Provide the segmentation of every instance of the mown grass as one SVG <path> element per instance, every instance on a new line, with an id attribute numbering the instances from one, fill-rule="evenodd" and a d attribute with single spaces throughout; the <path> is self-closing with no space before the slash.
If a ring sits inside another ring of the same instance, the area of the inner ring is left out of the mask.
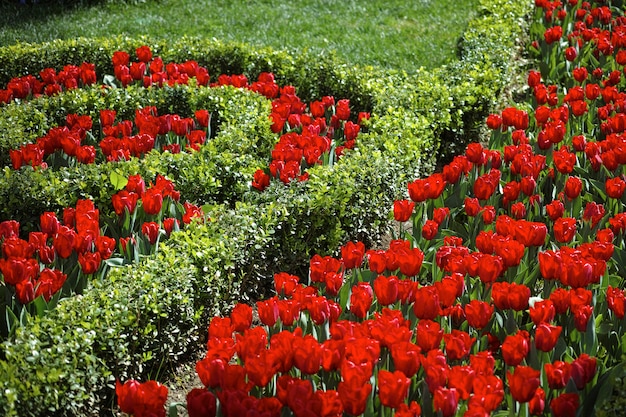
<path id="1" fill-rule="evenodd" d="M 205 37 L 228 41 L 237 41 L 292 51 L 335 52 L 338 57 L 350 63 L 411 71 L 418 67 L 435 68 L 455 58 L 457 42 L 471 17 L 478 11 L 474 0 L 354 0 L 341 1 L 329 0 L 305 0 L 297 1 L 275 0 L 223 0 L 201 1 L 194 0 L 98 1 L 64 2 L 60 0 L 41 1 L 36 5 L 30 0 L 21 6 L 18 0 L 0 2 L 0 45 L 8 45 L 20 42 L 38 43 L 57 39 L 84 37 L 103 37 L 120 34 L 135 37 L 144 35 L 175 40 L 184 35 Z"/>

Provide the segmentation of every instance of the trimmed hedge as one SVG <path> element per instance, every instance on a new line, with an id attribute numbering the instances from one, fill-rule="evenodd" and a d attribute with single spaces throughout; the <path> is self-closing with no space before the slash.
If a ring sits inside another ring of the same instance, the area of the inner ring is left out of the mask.
<path id="1" fill-rule="evenodd" d="M 310 170 L 310 180 L 287 187 L 275 182 L 264 193 L 248 190 L 249 172 L 270 158 L 264 154 L 268 142 L 267 102 L 239 92 L 223 92 L 226 98 L 220 113 L 225 119 L 240 100 L 248 100 L 255 113 L 232 124 L 221 118 L 219 137 L 225 147 L 205 150 L 196 157 L 181 156 L 166 161 L 157 154 L 148 156 L 145 161 L 85 169 L 78 174 L 51 174 L 51 184 L 64 183 L 63 175 L 89 176 L 93 182 L 80 192 L 105 201 L 107 170 L 155 172 L 165 166 L 185 198 L 197 198 L 200 203 L 222 203 L 209 211 L 210 222 L 190 226 L 159 246 L 159 255 L 138 265 L 112 270 L 105 282 L 95 282 L 82 296 L 64 300 L 47 316 L 19 329 L 15 337 L 3 344 L 4 357 L 0 362 L 0 409 L 7 415 L 101 415 L 112 406 L 111 382 L 116 378 L 157 378 L 180 358 L 193 351 L 198 333 L 208 314 L 227 310 L 233 301 L 254 298 L 267 292 L 273 272 L 288 271 L 303 274 L 312 253 L 331 254 L 348 239 L 362 239 L 373 245 L 385 232 L 393 200 L 406 195 L 406 182 L 433 169 L 437 153 L 454 152 L 476 133 L 510 77 L 509 62 L 515 54 L 517 41 L 525 31 L 519 20 L 532 7 L 524 1 L 482 1 L 480 17 L 471 22 L 460 49 L 462 60 L 433 71 L 418 70 L 416 76 L 345 65 L 331 57 L 293 56 L 281 52 L 189 38 L 172 45 L 145 39 L 78 40 L 0 48 L 0 80 L 53 67 L 85 61 L 96 63 L 98 74 L 111 73 L 110 55 L 119 48 L 134 53 L 135 48 L 146 43 L 167 62 L 195 59 L 213 75 L 243 73 L 253 80 L 262 70 L 275 73 L 279 84 L 293 84 L 304 101 L 330 94 L 350 100 L 354 111 L 372 111 L 368 132 L 359 135 L 357 147 L 331 168 L 317 167 Z M 62 103 L 91 92 L 87 90 L 31 103 L 33 123 L 1 134 L 0 144 L 33 140 L 44 125 L 65 115 Z M 22 169 L 18 173 L 4 172 L 16 187 L 21 178 L 32 182 L 38 193 L 44 193 L 44 183 L 39 174 Z M 172 106 L 168 92 L 122 90 L 113 94 L 128 95 L 126 103 L 143 103 L 143 94 L 164 95 L 162 106 Z M 76 189 L 59 187 L 49 198 L 61 206 L 67 198 L 78 198 Z M 0 108 L 0 124 L 10 112 L 20 117 L 20 105 Z M 252 148 L 242 152 L 228 145 L 246 140 Z M 229 186 L 213 182 L 219 174 L 233 181 Z M 197 102 L 190 99 L 176 103 L 192 110 Z M 197 94 L 181 86 L 176 98 Z M 206 172 L 196 164 L 215 164 Z M 238 169 L 226 175 L 224 167 Z M 0 192 L 3 199 L 11 188 Z"/>

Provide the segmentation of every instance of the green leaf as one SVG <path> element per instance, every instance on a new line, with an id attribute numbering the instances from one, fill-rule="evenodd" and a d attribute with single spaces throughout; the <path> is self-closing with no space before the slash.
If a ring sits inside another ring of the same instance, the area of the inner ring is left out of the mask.
<path id="1" fill-rule="evenodd" d="M 128 182 L 128 178 L 127 178 L 121 174 L 114 170 L 112 170 L 110 174 L 110 180 L 112 184 L 115 188 L 116 190 L 120 190 L 124 188 L 127 184 Z"/>

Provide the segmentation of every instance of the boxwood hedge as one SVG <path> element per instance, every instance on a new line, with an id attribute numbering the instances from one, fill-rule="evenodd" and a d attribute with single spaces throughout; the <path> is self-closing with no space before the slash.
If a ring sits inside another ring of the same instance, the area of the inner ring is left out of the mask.
<path id="1" fill-rule="evenodd" d="M 36 45 L 23 44 L 0 48 L 0 83 L 5 83 L 12 77 L 86 61 L 95 63 L 98 74 L 112 73 L 110 58 L 115 49 L 133 52 L 136 47 L 146 44 L 166 61 L 196 60 L 214 75 L 244 73 L 252 80 L 262 71 L 272 71 L 280 84 L 293 84 L 304 101 L 327 95 L 350 99 L 353 110 L 373 113 L 366 133 L 359 135 L 358 147 L 331 168 L 313 167 L 309 181 L 288 186 L 274 184 L 262 194 L 248 188 L 249 173 L 267 162 L 274 137 L 269 133 L 269 102 L 244 91 L 182 88 L 157 90 L 127 89 L 103 94 L 96 89 L 81 90 L 0 109 L 0 156 L 14 144 L 32 141 L 49 127 L 60 122 L 69 109 L 91 114 L 103 106 L 133 111 L 135 107 L 154 103 L 164 111 L 188 112 L 204 106 L 220 114 L 219 133 L 201 153 L 180 156 L 148 155 L 144 160 L 47 172 L 4 169 L 0 196 L 12 208 L 1 211 L 1 216 L 32 220 L 39 211 L 71 204 L 72 199 L 89 196 L 103 203 L 111 193 L 107 179 L 111 169 L 126 174 L 164 172 L 174 180 L 185 198 L 212 205 L 207 222 L 192 225 L 161 244 L 158 255 L 134 266 L 113 269 L 104 282 L 96 281 L 80 296 L 64 300 L 45 317 L 32 320 L 2 345 L 0 364 L 0 408 L 7 416 L 100 415 L 112 407 L 112 384 L 115 378 L 160 378 L 177 361 L 193 352 L 208 314 L 227 310 L 234 300 L 248 300 L 266 293 L 272 273 L 284 270 L 305 275 L 307 259 L 314 253 L 331 254 L 347 239 L 360 239 L 374 245 L 388 224 L 392 200 L 405 195 L 406 182 L 433 169 L 437 154 L 455 152 L 474 136 L 511 76 L 509 61 L 514 57 L 525 28 L 519 22 L 532 6 L 523 0 L 480 1 L 481 14 L 471 22 L 459 48 L 460 60 L 433 71 L 419 70 L 413 75 L 343 64 L 331 56 L 291 56 L 284 52 L 200 39 L 182 39 L 175 45 L 152 39 L 80 39 Z M 243 149 L 230 144 L 247 144 Z"/>

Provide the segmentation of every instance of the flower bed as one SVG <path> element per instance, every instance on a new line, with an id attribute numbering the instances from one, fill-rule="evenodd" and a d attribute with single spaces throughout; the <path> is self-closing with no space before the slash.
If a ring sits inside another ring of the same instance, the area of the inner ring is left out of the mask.
<path id="1" fill-rule="evenodd" d="M 352 108 L 373 113 L 366 133 L 360 133 L 355 147 L 330 168 L 320 165 L 308 168 L 308 180 L 285 185 L 275 180 L 262 193 L 250 188 L 253 172 L 270 162 L 268 141 L 270 130 L 268 102 L 249 94 L 226 89 L 215 92 L 199 88 L 178 86 L 161 90 L 130 87 L 103 94 L 99 88 L 83 88 L 4 107 L 0 116 L 5 117 L 1 136 L 4 164 L 9 165 L 8 150 L 30 143 L 64 121 L 68 112 L 96 116 L 101 109 L 117 108 L 119 117 L 130 118 L 138 107 L 156 105 L 158 114 L 180 114 L 187 118 L 197 109 L 217 110 L 221 117 L 216 146 L 211 143 L 190 154 L 149 153 L 141 160 L 43 170 L 5 168 L 7 202 L 21 209 L 37 204 L 21 227 L 33 230 L 41 212 L 73 205 L 78 198 L 92 196 L 104 207 L 123 179 L 140 172 L 148 180 L 160 173 L 169 176 L 183 196 L 204 207 L 211 221 L 191 225 L 159 245 L 159 253 L 138 265 L 113 269 L 104 281 L 96 280 L 78 297 L 63 299 L 54 311 L 18 328 L 15 335 L 3 344 L 5 357 L 0 362 L 0 382 L 5 396 L 0 402 L 7 415 L 30 415 L 99 413 L 110 404 L 113 378 L 147 377 L 192 351 L 203 314 L 222 310 L 236 300 L 268 286 L 267 280 L 277 268 L 298 272 L 304 260 L 314 253 L 331 254 L 346 237 L 375 240 L 383 231 L 392 201 L 399 196 L 408 178 L 430 169 L 440 135 L 471 130 L 493 100 L 478 97 L 493 97 L 506 81 L 506 60 L 499 47 L 507 43 L 511 55 L 512 40 L 498 38 L 503 33 L 517 33 L 505 19 L 520 15 L 522 6 L 505 4 L 499 10 L 509 13 L 496 23 L 502 30 L 471 28 L 463 54 L 478 46 L 484 48 L 477 59 L 409 79 L 401 74 L 387 74 L 371 69 L 351 69 L 323 56 L 295 58 L 268 51 L 255 52 L 246 47 L 214 45 L 197 40 L 185 40 L 171 47 L 153 43 L 151 50 L 169 61 L 184 62 L 194 57 L 212 73 L 246 73 L 252 79 L 263 71 L 273 71 L 282 86 L 292 82 L 306 102 L 332 95 L 349 98 Z M 109 59 L 122 43 L 132 52 L 145 42 L 79 40 L 33 48 L 25 46 L 2 49 L 11 77 L 23 74 L 10 68 L 26 68 L 34 74 L 48 66 L 59 68 L 76 61 L 94 62 L 96 73 L 115 73 Z M 243 98 L 259 116 L 230 123 L 231 113 Z M 237 152 L 230 147 L 239 140 L 250 140 L 249 147 Z M 218 161 L 208 174 L 201 165 L 208 161 Z M 212 182 L 216 177 L 229 179 L 226 186 Z M 240 128 L 239 121 L 249 120 L 249 130 Z M 445 85 L 450 78 L 459 81 L 452 88 Z M 499 54 L 490 55 L 489 42 Z M 51 59 L 41 59 L 40 51 L 44 51 Z M 52 195 L 43 193 L 52 183 Z M 486 53 L 490 63 L 482 63 Z"/>
<path id="2" fill-rule="evenodd" d="M 605 5 L 538 1 L 533 34 L 541 36 L 531 45 L 539 53 L 541 71 L 529 71 L 529 102 L 489 116 L 487 123 L 493 132 L 488 148 L 473 142 L 439 172 L 407 184 L 409 200 L 396 200 L 393 212 L 397 222 L 412 221 L 412 233 L 403 233 L 385 250 L 367 251 L 361 242 L 344 244 L 340 257 L 312 256 L 307 278 L 281 273 L 275 275 L 276 296 L 256 303 L 262 326 L 252 327 L 252 308 L 239 302 L 229 316 L 216 316 L 210 321 L 206 356 L 195 367 L 204 387 L 190 391 L 186 403 L 190 415 L 241 415 L 252 409 L 276 416 L 287 410 L 295 415 L 467 415 L 593 415 L 598 404 L 612 391 L 611 379 L 623 373 L 623 324 L 626 302 L 623 273 L 624 194 L 626 183 L 623 177 L 623 98 L 622 15 Z M 117 392 L 135 399 L 120 405 L 130 411 L 144 397 L 120 385 Z"/>

